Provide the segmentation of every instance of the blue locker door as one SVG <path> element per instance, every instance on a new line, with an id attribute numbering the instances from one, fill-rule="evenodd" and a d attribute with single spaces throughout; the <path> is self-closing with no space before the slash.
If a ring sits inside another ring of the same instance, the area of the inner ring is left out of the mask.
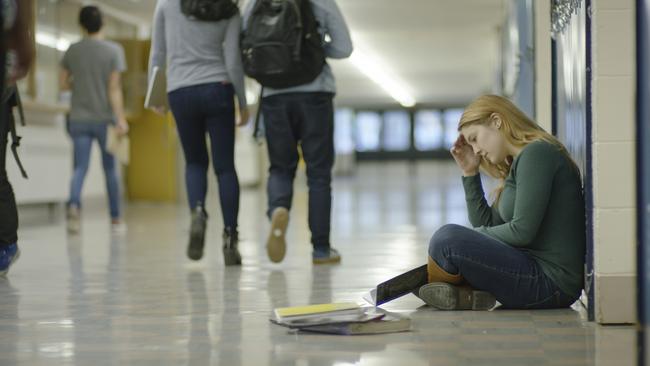
<path id="1" fill-rule="evenodd" d="M 639 291 L 638 302 L 639 319 L 641 323 L 639 343 L 640 347 L 639 364 L 650 364 L 649 352 L 650 348 L 649 326 L 650 320 L 650 104 L 650 71 L 647 66 L 650 61 L 650 30 L 648 24 L 650 16 L 650 0 L 637 0 L 637 86 L 638 90 L 637 109 L 637 182 L 638 240 L 639 244 L 638 263 L 638 287 Z"/>

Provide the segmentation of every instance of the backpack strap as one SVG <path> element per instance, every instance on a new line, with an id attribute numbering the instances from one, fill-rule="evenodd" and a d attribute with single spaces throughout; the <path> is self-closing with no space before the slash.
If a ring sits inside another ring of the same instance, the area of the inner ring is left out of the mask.
<path id="1" fill-rule="evenodd" d="M 264 87 L 262 86 L 260 90 L 260 92 L 258 100 L 258 108 L 257 110 L 254 124 L 253 137 L 259 143 L 261 143 L 261 139 L 259 135 L 260 125 L 261 109 Z"/>
<path id="2" fill-rule="evenodd" d="M 22 137 L 17 135 L 16 128 L 16 122 L 13 114 L 12 107 L 17 107 L 22 126 L 25 126 L 24 112 L 18 90 L 17 88 L 13 87 L 13 93 L 8 102 L 4 105 L 9 108 L 7 115 L 8 120 L 7 120 L 12 142 L 11 145 L 11 150 L 17 165 L 23 178 L 28 179 L 28 176 L 21 161 L 17 150 L 20 145 L 20 141 Z"/>

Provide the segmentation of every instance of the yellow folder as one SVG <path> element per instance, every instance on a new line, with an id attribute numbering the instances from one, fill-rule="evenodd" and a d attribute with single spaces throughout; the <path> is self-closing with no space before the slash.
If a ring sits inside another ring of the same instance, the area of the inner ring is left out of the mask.
<path id="1" fill-rule="evenodd" d="M 291 317 L 314 315 L 329 313 L 360 310 L 360 306 L 355 303 L 329 303 L 327 304 L 322 304 L 302 306 L 293 307 L 277 308 L 275 310 L 275 315 L 277 319 L 281 319 Z"/>

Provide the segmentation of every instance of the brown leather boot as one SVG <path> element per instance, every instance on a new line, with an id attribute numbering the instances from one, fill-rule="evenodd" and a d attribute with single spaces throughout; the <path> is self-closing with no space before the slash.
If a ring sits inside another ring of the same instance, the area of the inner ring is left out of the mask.
<path id="1" fill-rule="evenodd" d="M 428 257 L 427 270 L 429 283 L 438 282 L 443 282 L 458 285 L 464 281 L 463 277 L 459 274 L 452 275 L 447 272 L 442 268 L 430 257 Z"/>
<path id="2" fill-rule="evenodd" d="M 460 274 L 450 274 L 443 269 L 429 256 L 427 269 L 428 273 L 428 284 L 421 287 L 418 291 L 417 296 L 427 304 L 441 310 L 488 310 L 495 306 L 496 300 L 494 296 L 488 292 L 476 290 L 467 284 Z"/>

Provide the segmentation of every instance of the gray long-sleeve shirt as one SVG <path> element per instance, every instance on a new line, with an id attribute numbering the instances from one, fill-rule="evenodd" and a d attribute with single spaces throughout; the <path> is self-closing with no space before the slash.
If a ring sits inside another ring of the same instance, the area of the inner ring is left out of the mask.
<path id="1" fill-rule="evenodd" d="M 352 42 L 348 28 L 341 12 L 334 0 L 310 0 L 314 15 L 319 24 L 318 30 L 322 37 L 325 54 L 327 58 L 337 59 L 341 59 L 349 57 L 353 50 Z M 284 93 L 307 92 L 327 92 L 336 93 L 336 88 L 335 79 L 330 66 L 326 63 L 321 73 L 315 80 L 310 83 L 293 87 L 280 89 L 264 88 L 264 92 L 263 96 L 267 96 Z M 244 9 L 243 14 L 243 29 L 246 29 L 250 15 L 257 0 L 249 0 Z M 326 42 L 326 36 L 330 38 Z"/>
<path id="2" fill-rule="evenodd" d="M 233 84 L 240 107 L 246 106 L 246 100 L 243 71 L 239 44 L 241 24 L 241 16 L 238 14 L 226 20 L 215 22 L 208 22 L 188 19 L 180 10 L 180 0 L 158 0 L 154 14 L 151 50 L 149 64 L 149 80 L 154 66 L 166 66 L 167 88 L 168 92 L 184 87 L 215 82 L 229 82 Z"/>

